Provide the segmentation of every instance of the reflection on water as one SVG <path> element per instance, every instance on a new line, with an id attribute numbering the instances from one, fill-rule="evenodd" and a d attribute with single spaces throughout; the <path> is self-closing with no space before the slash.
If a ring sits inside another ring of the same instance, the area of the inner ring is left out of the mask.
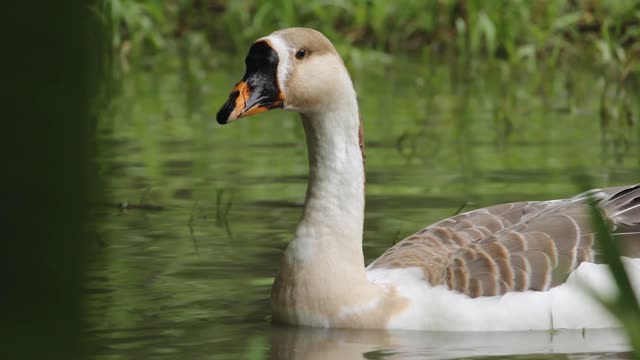
<path id="1" fill-rule="evenodd" d="M 97 226 L 101 241 L 95 245 L 102 255 L 92 266 L 88 282 L 90 325 L 96 359 L 143 358 L 285 359 L 290 358 L 447 358 L 512 354 L 597 353 L 601 357 L 627 357 L 623 339 L 610 329 L 581 332 L 464 333 L 353 331 L 271 327 L 268 302 L 270 286 L 281 256 L 299 218 L 306 185 L 306 155 L 301 126 L 293 115 L 279 110 L 222 127 L 215 124 L 214 115 L 243 69 L 203 69 L 194 59 L 158 58 L 148 69 L 132 71 L 120 82 L 119 93 L 101 125 L 104 148 L 100 161 L 103 174 L 108 178 L 108 203 L 97 208 L 103 219 Z M 473 64 L 461 70 L 444 62 L 426 65 L 399 60 L 391 66 L 351 69 L 359 93 L 367 143 L 367 200 L 364 249 L 369 262 L 395 241 L 419 228 L 455 213 L 460 208 L 469 209 L 508 201 L 559 198 L 576 193 L 573 177 L 588 173 L 602 186 L 637 182 L 640 177 L 639 129 L 611 126 L 603 131 L 599 119 L 601 73 L 595 69 L 575 67 L 551 73 Z"/>
<path id="2" fill-rule="evenodd" d="M 535 354 L 556 354 L 556 358 L 563 358 L 557 354 L 584 354 L 585 358 L 591 358 L 593 352 L 605 353 L 622 352 L 628 348 L 617 331 L 609 329 L 578 331 L 560 330 L 556 332 L 451 332 L 403 331 L 344 330 L 279 327 L 274 327 L 270 333 L 271 359 L 303 359 L 307 360 L 322 359 L 446 359 L 466 357 Z M 630 354 L 619 354 L 624 357 Z"/>

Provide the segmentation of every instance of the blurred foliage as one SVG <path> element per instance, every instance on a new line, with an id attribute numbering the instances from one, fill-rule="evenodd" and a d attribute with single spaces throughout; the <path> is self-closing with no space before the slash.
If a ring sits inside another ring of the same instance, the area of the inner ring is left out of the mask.
<path id="1" fill-rule="evenodd" d="M 546 72 L 559 68 L 567 70 L 577 62 L 594 64 L 602 75 L 603 85 L 598 84 L 600 99 L 600 120 L 603 140 L 625 138 L 638 121 L 638 111 L 633 102 L 634 90 L 640 78 L 640 0 L 601 1 L 597 0 L 511 0 L 489 1 L 455 0 L 420 1 L 353 0 L 349 1 L 323 0 L 234 0 L 170 0 L 161 2 L 144 0 L 108 0 L 108 7 L 113 19 L 113 45 L 119 55 L 121 67 L 126 74 L 131 63 L 148 66 L 154 63 L 155 55 L 170 52 L 188 55 L 200 63 L 200 73 L 189 72 L 188 76 L 201 76 L 206 69 L 230 68 L 228 52 L 243 53 L 254 40 L 280 28 L 294 26 L 313 27 L 325 33 L 336 45 L 352 73 L 365 68 L 369 71 L 384 71 L 395 56 L 408 56 L 425 64 L 435 58 L 471 63 L 484 62 L 502 67 L 506 79 L 514 66 L 526 66 L 531 70 Z M 512 128 L 508 107 L 512 94 L 504 93 L 505 106 L 496 113 L 496 118 L 506 135 Z M 630 145 L 626 140 L 612 143 L 611 153 L 620 153 Z M 398 141 L 409 145 L 421 130 L 417 129 Z"/>
<path id="2" fill-rule="evenodd" d="M 609 266 L 612 275 L 617 289 L 618 294 L 610 299 L 601 295 L 594 289 L 586 287 L 586 290 L 606 308 L 621 324 L 628 339 L 635 358 L 640 358 L 640 303 L 633 288 L 628 271 L 621 257 L 624 254 L 619 243 L 611 232 L 606 219 L 596 204 L 595 198 L 592 197 L 590 204 L 592 220 L 600 250 L 603 258 Z M 582 185 L 583 191 L 592 187 L 588 180 L 584 180 Z"/>
<path id="3" fill-rule="evenodd" d="M 4 34 L 10 34 L 3 43 L 5 67 L 3 81 L 4 119 L 2 123 L 3 167 L 0 190 L 7 205 L 1 209 L 3 249 L 0 256 L 0 273 L 4 274 L 0 301 L 2 315 L 0 359 L 86 359 L 86 304 L 85 271 L 94 249 L 94 237 L 87 229 L 91 219 L 89 203 L 102 193 L 94 168 L 95 142 L 95 128 L 99 108 L 108 101 L 102 97 L 104 81 L 110 76 L 111 32 L 99 10 L 105 4 L 99 0 L 71 0 L 62 2 L 43 2 L 36 5 L 29 2 L 7 2 L 3 14 Z"/>
<path id="4" fill-rule="evenodd" d="M 595 0 L 504 0 L 496 1 L 444 0 L 433 1 L 407 0 L 402 1 L 368 0 L 339 1 L 333 0 L 237 0 L 233 1 L 211 0 L 171 0 L 162 2 L 143 0 L 110 0 L 113 16 L 117 23 L 113 41 L 116 47 L 131 47 L 137 51 L 152 51 L 164 48 L 170 40 L 187 38 L 195 34 L 205 35 L 212 49 L 244 50 L 250 42 L 279 28 L 294 26 L 303 26 L 316 28 L 341 45 L 369 48 L 390 53 L 405 52 L 420 52 L 428 49 L 432 53 L 458 53 L 474 56 L 492 57 L 513 61 L 554 61 L 575 51 L 575 47 L 584 45 L 593 48 L 601 61 L 622 61 L 638 53 L 640 40 L 640 2 L 636 0 L 603 1 Z"/>

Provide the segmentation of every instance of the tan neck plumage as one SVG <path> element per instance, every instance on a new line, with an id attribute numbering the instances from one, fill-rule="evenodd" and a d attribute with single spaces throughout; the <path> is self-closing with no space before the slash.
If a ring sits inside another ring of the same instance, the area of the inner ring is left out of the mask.
<path id="1" fill-rule="evenodd" d="M 321 326 L 334 326 L 350 316 L 350 312 L 380 301 L 381 290 L 366 279 L 362 246 L 364 207 L 364 167 L 361 147 L 360 124 L 354 92 L 351 101 L 344 101 L 336 110 L 301 115 L 308 145 L 309 167 L 309 180 L 303 215 L 297 228 L 294 240 L 289 244 L 282 261 L 280 272 L 273 286 L 272 301 L 275 319 L 282 321 L 299 324 Z"/>

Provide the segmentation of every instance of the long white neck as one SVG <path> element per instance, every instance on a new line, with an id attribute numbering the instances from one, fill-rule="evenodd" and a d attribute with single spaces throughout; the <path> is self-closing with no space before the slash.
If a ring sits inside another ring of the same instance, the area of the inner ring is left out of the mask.
<path id="1" fill-rule="evenodd" d="M 310 257 L 328 257 L 333 265 L 349 267 L 364 268 L 362 248 L 363 215 L 364 211 L 364 183 L 365 179 L 363 160 L 359 140 L 359 117 L 354 93 L 354 98 L 351 104 L 345 101 L 343 106 L 334 111 L 301 115 L 307 140 L 309 163 L 309 180 L 303 216 L 298 226 L 295 237 L 287 251 L 287 255 L 291 261 L 307 262 Z"/>
<path id="2" fill-rule="evenodd" d="M 381 290 L 367 280 L 362 249 L 362 241 L 364 210 L 364 171 L 363 156 L 360 146 L 360 123 L 355 93 L 351 87 L 345 96 L 339 96 L 339 102 L 321 112 L 306 113 L 301 116 L 307 140 L 310 174 L 303 216 L 297 228 L 294 239 L 287 248 L 272 290 L 272 305 L 276 319 L 290 323 L 320 326 L 339 326 L 353 311 L 379 299 Z"/>

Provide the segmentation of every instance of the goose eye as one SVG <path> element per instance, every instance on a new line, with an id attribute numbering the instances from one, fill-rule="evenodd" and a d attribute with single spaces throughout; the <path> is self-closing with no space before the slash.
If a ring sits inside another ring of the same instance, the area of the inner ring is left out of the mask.
<path id="1" fill-rule="evenodd" d="M 304 58 L 305 58 L 306 54 L 307 56 L 307 51 L 305 49 L 301 49 L 296 52 L 295 57 L 300 60 Z"/>

